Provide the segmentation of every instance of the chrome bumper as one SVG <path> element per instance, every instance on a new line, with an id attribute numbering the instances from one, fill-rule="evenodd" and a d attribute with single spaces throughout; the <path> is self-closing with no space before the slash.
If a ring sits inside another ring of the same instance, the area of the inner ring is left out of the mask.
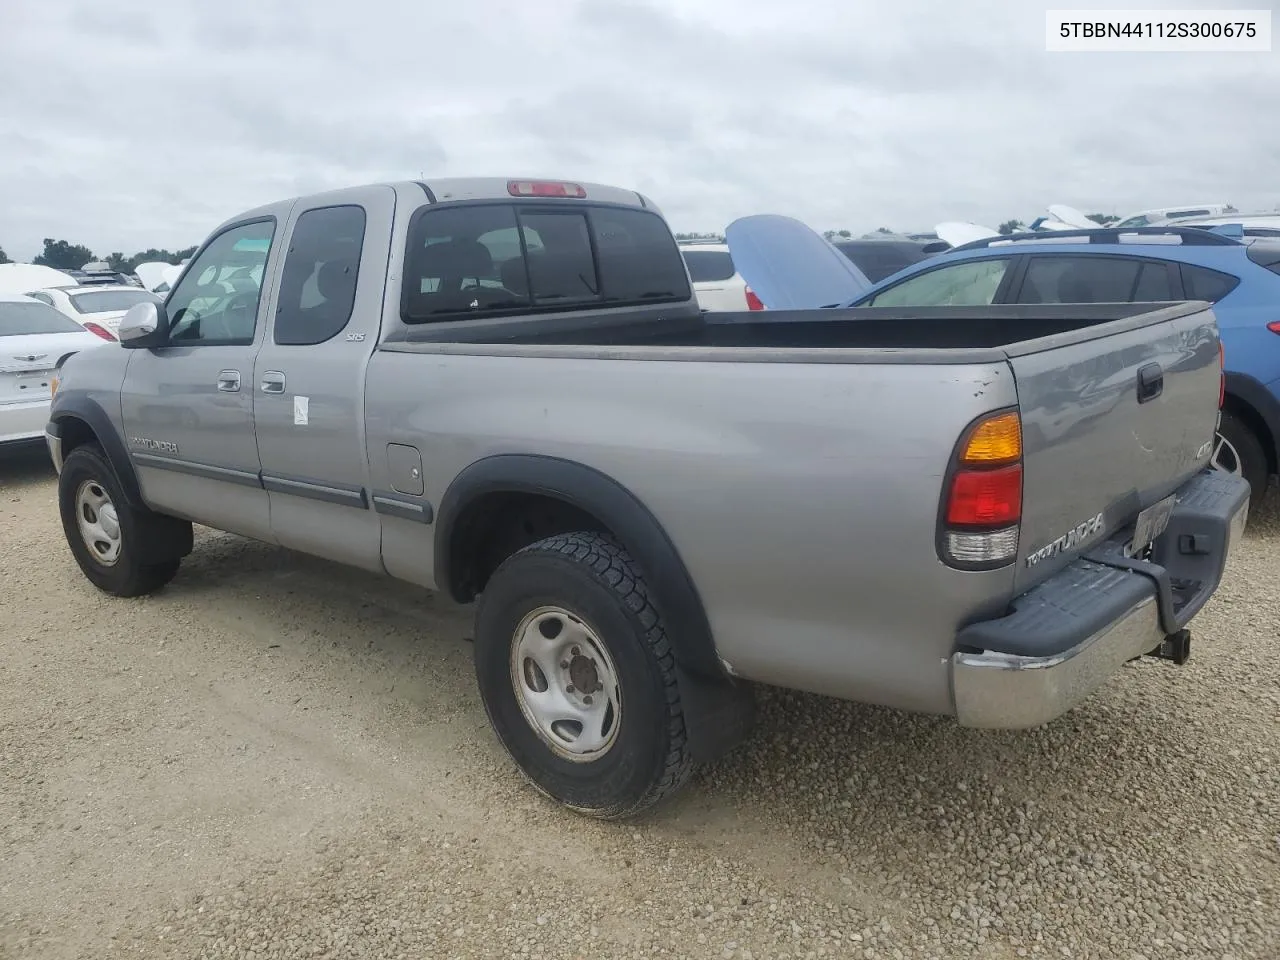
<path id="1" fill-rule="evenodd" d="M 1124 536 L 1108 542 L 1019 598 L 1008 617 L 969 626 L 956 637 L 959 650 L 951 656 L 951 682 L 957 720 L 966 727 L 1016 729 L 1038 726 L 1061 716 L 1097 690 L 1129 660 L 1156 651 L 1167 637 L 1182 629 L 1217 588 L 1228 556 L 1242 537 L 1248 514 L 1248 484 L 1238 478 L 1220 474 L 1197 477 L 1183 488 L 1168 530 L 1155 547 L 1152 561 L 1121 560 Z M 1193 601 L 1174 606 L 1168 589 L 1170 576 L 1200 584 Z"/>
<path id="2" fill-rule="evenodd" d="M 63 466 L 62 439 L 46 427 L 44 434 L 47 447 L 54 466 L 57 473 L 61 473 Z"/>
<path id="3" fill-rule="evenodd" d="M 1039 726 L 1061 716 L 1101 687 L 1126 661 L 1153 651 L 1166 636 L 1160 626 L 1154 594 L 1105 629 L 1066 651 L 1052 656 L 1030 657 L 991 652 L 954 654 L 952 660 L 953 682 L 957 719 L 965 727 L 1015 729 Z"/>

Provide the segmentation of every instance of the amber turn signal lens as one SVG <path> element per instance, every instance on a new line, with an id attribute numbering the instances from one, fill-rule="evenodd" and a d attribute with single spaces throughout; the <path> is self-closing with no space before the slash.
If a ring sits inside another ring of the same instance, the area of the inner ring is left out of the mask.
<path id="1" fill-rule="evenodd" d="M 962 454 L 962 461 L 969 464 L 993 464 L 1017 461 L 1022 455 L 1020 416 L 1012 412 L 994 416 L 979 423 L 972 431 Z"/>

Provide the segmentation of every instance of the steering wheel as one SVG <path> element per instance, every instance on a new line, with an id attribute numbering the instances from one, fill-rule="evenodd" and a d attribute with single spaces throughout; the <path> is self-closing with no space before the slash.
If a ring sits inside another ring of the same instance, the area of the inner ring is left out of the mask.
<path id="1" fill-rule="evenodd" d="M 226 302 L 221 312 L 228 338 L 237 338 L 252 337 L 254 328 L 259 297 L 258 291 L 233 294 Z"/>

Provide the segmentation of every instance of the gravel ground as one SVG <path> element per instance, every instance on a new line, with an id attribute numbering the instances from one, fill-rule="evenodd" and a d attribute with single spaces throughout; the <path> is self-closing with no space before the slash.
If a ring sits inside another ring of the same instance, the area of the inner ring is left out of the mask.
<path id="1" fill-rule="evenodd" d="M 917 957 L 1280 958 L 1280 584 L 1280 511 L 1274 497 L 1255 518 L 1219 595 L 1197 620 L 1191 664 L 1135 663 L 1090 701 L 1047 729 L 1021 733 L 968 732 L 947 721 L 778 691 L 761 691 L 761 725 L 752 744 L 697 777 L 689 791 L 636 823 L 605 825 L 562 813 L 525 786 L 489 733 L 470 672 L 469 615 L 414 589 L 206 530 L 172 586 L 151 598 L 125 602 L 98 595 L 75 569 L 58 528 L 52 472 L 40 455 L 0 460 L 0 957 L 239 958 Z"/>

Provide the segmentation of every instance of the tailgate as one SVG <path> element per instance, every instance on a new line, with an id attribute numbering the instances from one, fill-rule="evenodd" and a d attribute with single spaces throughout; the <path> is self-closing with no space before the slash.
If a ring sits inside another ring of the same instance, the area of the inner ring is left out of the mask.
<path id="1" fill-rule="evenodd" d="M 1023 427 L 1024 470 L 1022 522 L 1015 587 L 1019 593 L 1064 567 L 1071 559 L 1135 520 L 1140 511 L 1166 497 L 1208 463 L 1217 422 L 1221 376 L 1218 331 L 1211 310 L 1182 305 L 1160 308 L 1131 319 L 1014 346 L 1007 351 L 1014 372 Z"/>

